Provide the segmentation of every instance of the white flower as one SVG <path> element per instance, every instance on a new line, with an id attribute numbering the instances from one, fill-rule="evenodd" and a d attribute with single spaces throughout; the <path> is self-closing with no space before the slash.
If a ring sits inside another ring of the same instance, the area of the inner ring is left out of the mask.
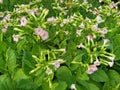
<path id="1" fill-rule="evenodd" d="M 96 19 L 98 24 L 103 22 L 105 21 L 101 19 L 103 18 L 99 15 L 97 15 Z"/>
<path id="2" fill-rule="evenodd" d="M 96 60 L 94 63 L 94 65 L 99 66 L 101 64 L 99 60 L 98 59 L 97 57 Z"/>
<path id="3" fill-rule="evenodd" d="M 81 43 L 76 47 L 80 48 L 84 48 L 85 46 L 84 47 L 83 43 Z"/>
<path id="4" fill-rule="evenodd" d="M 11 37 L 13 37 L 13 41 L 18 42 L 19 40 L 19 35 L 12 34 L 14 35 Z"/>
<path id="5" fill-rule="evenodd" d="M 64 31 L 67 36 L 69 33 L 69 31 Z"/>
<path id="6" fill-rule="evenodd" d="M 48 75 L 52 74 L 52 69 L 48 68 L 47 67 L 46 74 Z"/>
<path id="7" fill-rule="evenodd" d="M 0 4 L 4 3 L 3 2 L 3 0 L 0 0 Z"/>
<path id="8" fill-rule="evenodd" d="M 104 0 L 99 0 L 99 2 L 102 2 Z"/>
<path id="9" fill-rule="evenodd" d="M 114 64 L 114 61 L 110 62 L 107 62 L 111 68 Z"/>
<path id="10" fill-rule="evenodd" d="M 113 62 L 115 58 L 114 56 L 110 56 L 112 57 L 108 56 L 108 60 L 109 59 Z"/>
<path id="11" fill-rule="evenodd" d="M 81 28 L 85 28 L 85 26 L 83 22 L 78 26 Z"/>
<path id="12" fill-rule="evenodd" d="M 70 89 L 74 90 L 78 90 L 76 88 L 76 85 L 75 84 L 71 84 Z"/>
<path id="13" fill-rule="evenodd" d="M 76 33 L 79 37 L 81 34 L 81 30 L 76 30 Z"/>
<path id="14" fill-rule="evenodd" d="M 57 18 L 52 17 L 48 17 L 50 18 L 47 18 L 47 22 L 52 24 L 56 24 L 57 22 Z"/>

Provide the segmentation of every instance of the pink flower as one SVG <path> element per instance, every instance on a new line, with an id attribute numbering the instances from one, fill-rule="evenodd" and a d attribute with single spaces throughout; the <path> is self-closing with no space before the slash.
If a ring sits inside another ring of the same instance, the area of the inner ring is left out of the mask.
<path id="1" fill-rule="evenodd" d="M 106 28 L 102 28 L 104 29 L 100 30 L 100 32 L 103 36 L 108 33 L 108 30 Z"/>
<path id="2" fill-rule="evenodd" d="M 87 41 L 92 41 L 93 40 L 93 36 L 89 35 L 88 35 L 85 37 L 89 40 Z"/>
<path id="3" fill-rule="evenodd" d="M 95 66 L 97 65 L 90 65 L 87 71 L 86 70 L 87 74 L 91 74 L 98 70 L 99 69 Z"/>
<path id="4" fill-rule="evenodd" d="M 98 24 L 94 25 L 93 25 L 91 29 L 94 31 L 99 31 L 100 29 L 98 26 Z"/>
<path id="5" fill-rule="evenodd" d="M 18 42 L 19 40 L 19 36 L 14 34 L 13 34 L 12 38 L 13 36 L 13 41 Z"/>
<path id="6" fill-rule="evenodd" d="M 7 28 L 2 28 L 2 32 L 5 33 L 7 30 Z"/>
<path id="7" fill-rule="evenodd" d="M 76 33 L 76 34 L 80 36 L 81 34 L 81 30 L 77 30 Z"/>
<path id="8" fill-rule="evenodd" d="M 52 69 L 48 68 L 47 67 L 46 74 L 48 75 L 52 74 Z"/>
<path id="9" fill-rule="evenodd" d="M 7 14 L 3 19 L 3 21 L 7 21 L 10 20 L 11 14 Z"/>
<path id="10" fill-rule="evenodd" d="M 41 34 L 43 30 L 41 27 L 37 27 L 39 28 L 35 28 L 35 33 L 37 36 L 41 35 Z"/>
<path id="11" fill-rule="evenodd" d="M 45 40 L 49 38 L 49 35 L 47 31 L 43 30 L 42 31 L 40 35 L 42 40 Z"/>
<path id="12" fill-rule="evenodd" d="M 55 61 L 54 66 L 55 68 L 59 68 L 60 67 L 60 63 L 57 59 L 57 61 Z"/>
<path id="13" fill-rule="evenodd" d="M 104 43 L 102 44 L 105 45 L 105 44 L 110 42 L 110 40 L 108 39 L 103 39 Z"/>
<path id="14" fill-rule="evenodd" d="M 37 27 L 39 28 L 35 28 L 35 33 L 36 35 L 41 37 L 42 40 L 45 40 L 49 38 L 49 33 L 41 28 L 42 27 Z"/>
<path id="15" fill-rule="evenodd" d="M 20 23 L 21 26 L 26 26 L 27 22 L 27 20 L 25 16 L 23 16 L 20 20 L 21 25 Z"/>

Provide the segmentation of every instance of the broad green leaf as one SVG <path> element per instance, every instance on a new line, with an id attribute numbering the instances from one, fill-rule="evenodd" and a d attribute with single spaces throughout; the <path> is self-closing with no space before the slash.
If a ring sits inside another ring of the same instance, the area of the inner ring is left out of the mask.
<path id="1" fill-rule="evenodd" d="M 17 66 L 16 63 L 16 56 L 15 51 L 11 48 L 9 47 L 6 52 L 6 66 L 7 66 L 10 73 L 12 73 L 16 67 Z"/>
<path id="2" fill-rule="evenodd" d="M 24 53 L 22 63 L 22 68 L 25 74 L 30 75 L 29 72 L 34 69 L 35 62 L 34 61 L 32 58 L 32 56 L 30 52 L 26 51 L 24 51 Z"/>
<path id="3" fill-rule="evenodd" d="M 8 77 L 6 76 L 8 75 L 2 75 L 0 78 L 0 90 L 15 90 L 16 86 L 15 88 L 16 84 L 15 86 L 16 82 L 12 80 Z M 1 79 L 2 79 L 2 80 L 1 81 Z"/>
<path id="4" fill-rule="evenodd" d="M 120 84 L 120 74 L 114 70 L 109 70 L 107 73 L 110 79 L 111 85 L 116 86 L 114 85 Z"/>
<path id="5" fill-rule="evenodd" d="M 95 84 L 89 83 L 88 86 L 89 84 L 89 89 L 87 90 L 100 90 Z"/>
<path id="6" fill-rule="evenodd" d="M 37 86 L 35 83 L 29 80 L 25 79 L 20 79 L 17 83 L 17 88 L 23 90 L 36 90 Z"/>
<path id="7" fill-rule="evenodd" d="M 120 58 L 120 52 L 119 54 L 120 50 L 120 38 L 119 40 L 120 34 L 117 34 L 117 35 L 113 37 L 113 44 L 114 50 L 113 48 L 113 53 L 116 55 L 115 60 L 119 60 Z"/>
<path id="8" fill-rule="evenodd" d="M 17 71 L 16 71 L 14 76 L 13 79 L 15 80 L 24 79 L 28 78 L 24 73 L 22 69 L 17 69 Z"/>
<path id="9" fill-rule="evenodd" d="M 78 82 L 86 88 L 85 90 L 100 90 L 96 85 L 90 82 L 84 81 L 86 80 L 82 80 Z"/>
<path id="10" fill-rule="evenodd" d="M 7 69 L 5 65 L 5 61 L 3 59 L 2 53 L 0 53 L 0 72 L 4 73 L 8 70 Z"/>
<path id="11" fill-rule="evenodd" d="M 71 77 L 72 77 L 72 73 L 71 72 L 66 66 L 63 66 L 59 68 L 56 72 L 56 77 L 60 80 L 66 81 L 67 80 Z"/>
<path id="12" fill-rule="evenodd" d="M 91 79 L 92 79 L 97 82 L 107 82 L 109 79 L 107 75 L 104 70 L 100 69 L 98 69 L 98 70 L 91 75 L 90 74 Z"/>
<path id="13" fill-rule="evenodd" d="M 3 82 L 1 80 L 0 83 L 0 90 L 6 90 L 9 89 L 5 87 Z"/>
<path id="14" fill-rule="evenodd" d="M 6 50 L 6 46 L 7 46 L 5 42 L 0 42 L 0 49 L 1 47 L 0 52 L 1 52 Z"/>
<path id="15" fill-rule="evenodd" d="M 51 90 L 66 90 L 67 86 L 66 82 L 62 81 L 60 81 L 55 83 L 54 83 Z"/>

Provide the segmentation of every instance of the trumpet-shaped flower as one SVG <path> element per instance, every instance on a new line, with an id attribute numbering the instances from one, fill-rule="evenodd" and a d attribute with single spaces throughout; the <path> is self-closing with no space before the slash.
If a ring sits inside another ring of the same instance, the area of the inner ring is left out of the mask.
<path id="1" fill-rule="evenodd" d="M 81 28 L 85 28 L 85 26 L 83 22 L 78 26 Z"/>
<path id="2" fill-rule="evenodd" d="M 35 28 L 35 35 L 37 35 L 37 36 L 41 35 L 41 34 L 43 30 L 41 27 L 37 27 L 39 28 Z"/>
<path id="3" fill-rule="evenodd" d="M 76 30 L 76 33 L 79 37 L 81 34 L 81 30 Z"/>
<path id="4" fill-rule="evenodd" d="M 111 41 L 108 39 L 103 39 L 104 43 L 102 44 L 105 45 L 109 42 Z"/>
<path id="5" fill-rule="evenodd" d="M 21 26 L 26 26 L 27 24 L 27 20 L 25 16 L 23 16 L 20 20 L 21 25 L 20 23 Z"/>
<path id="6" fill-rule="evenodd" d="M 98 59 L 97 57 L 96 60 L 94 63 L 94 65 L 99 66 L 101 64 L 99 60 Z"/>
<path id="7" fill-rule="evenodd" d="M 57 59 L 57 61 L 55 61 L 54 66 L 55 68 L 59 68 L 60 67 L 60 63 Z"/>
<path id="8" fill-rule="evenodd" d="M 110 67 L 112 67 L 114 65 L 114 61 L 110 62 L 107 62 Z"/>
<path id="9" fill-rule="evenodd" d="M 70 89 L 74 90 L 78 90 L 76 88 L 76 84 L 71 84 Z"/>
<path id="10" fill-rule="evenodd" d="M 13 41 L 18 42 L 19 40 L 19 35 L 12 34 L 14 35 L 11 37 L 13 37 Z"/>
<path id="11" fill-rule="evenodd" d="M 47 31 L 43 30 L 42 31 L 40 35 L 42 40 L 45 40 L 49 38 L 49 35 Z"/>
<path id="12" fill-rule="evenodd" d="M 3 0 L 0 0 L 0 4 L 4 3 L 3 2 Z"/>
<path id="13" fill-rule="evenodd" d="M 90 65 L 87 71 L 86 70 L 87 74 L 91 74 L 98 70 L 99 69 L 95 66 L 97 65 L 92 64 L 94 65 Z"/>
<path id="14" fill-rule="evenodd" d="M 41 37 L 42 40 L 45 40 L 49 38 L 49 33 L 41 28 L 42 27 L 37 27 L 39 28 L 35 28 L 35 33 L 36 35 Z"/>
<path id="15" fill-rule="evenodd" d="M 96 19 L 98 24 L 104 22 L 104 21 L 100 15 L 97 15 Z"/>
<path id="16" fill-rule="evenodd" d="M 93 40 L 93 36 L 89 35 L 88 35 L 85 37 L 89 40 L 87 41 L 92 41 Z"/>
<path id="17" fill-rule="evenodd" d="M 76 47 L 80 48 L 84 48 L 85 46 L 84 47 L 83 43 L 81 43 Z"/>
<path id="18" fill-rule="evenodd" d="M 52 74 L 52 69 L 48 68 L 47 67 L 46 74 L 48 75 Z"/>

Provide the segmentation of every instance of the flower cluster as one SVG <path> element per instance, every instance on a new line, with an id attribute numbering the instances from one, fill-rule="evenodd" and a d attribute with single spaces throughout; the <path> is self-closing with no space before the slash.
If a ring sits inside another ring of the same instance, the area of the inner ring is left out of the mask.
<path id="1" fill-rule="evenodd" d="M 42 40 L 45 40 L 49 38 L 49 33 L 46 31 L 42 29 L 44 28 L 39 27 L 37 28 L 35 28 L 35 35 L 40 36 Z"/>

